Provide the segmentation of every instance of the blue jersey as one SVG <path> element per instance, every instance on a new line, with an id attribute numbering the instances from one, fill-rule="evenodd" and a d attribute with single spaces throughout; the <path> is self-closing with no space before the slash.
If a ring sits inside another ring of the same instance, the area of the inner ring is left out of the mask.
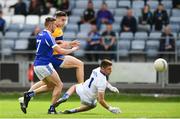
<path id="1" fill-rule="evenodd" d="M 36 38 L 37 45 L 36 46 L 37 50 L 36 51 L 36 55 L 34 63 L 34 66 L 44 65 L 48 65 L 51 61 L 53 59 L 51 59 L 53 55 L 53 48 L 57 45 L 54 38 L 51 36 L 51 32 L 47 30 L 44 30 L 38 34 Z"/>

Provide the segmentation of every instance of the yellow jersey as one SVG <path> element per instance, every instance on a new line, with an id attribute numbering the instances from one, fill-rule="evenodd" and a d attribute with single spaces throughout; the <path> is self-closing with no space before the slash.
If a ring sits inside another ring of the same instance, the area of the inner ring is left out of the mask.
<path id="1" fill-rule="evenodd" d="M 52 34 L 53 38 L 54 37 L 56 41 L 59 40 L 63 40 L 63 30 L 60 28 L 56 28 L 54 32 Z M 58 53 L 54 51 L 53 54 L 53 55 L 57 55 Z"/>

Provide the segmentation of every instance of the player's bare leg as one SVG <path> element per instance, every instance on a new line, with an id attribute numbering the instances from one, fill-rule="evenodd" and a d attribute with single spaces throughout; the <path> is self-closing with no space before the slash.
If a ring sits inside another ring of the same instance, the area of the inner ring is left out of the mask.
<path id="1" fill-rule="evenodd" d="M 63 84 L 60 79 L 58 74 L 56 73 L 58 72 L 53 72 L 53 74 L 49 77 L 45 78 L 48 79 L 46 80 L 52 83 L 53 85 L 54 83 L 54 87 L 52 95 L 51 105 L 48 111 L 49 114 L 55 114 L 56 113 L 54 105 L 57 101 L 61 92 L 63 85 Z"/>
<path id="2" fill-rule="evenodd" d="M 65 94 L 53 105 L 56 107 L 60 105 L 60 104 L 68 100 L 69 97 L 74 93 L 76 89 L 76 85 L 72 85 L 74 86 L 71 86 Z"/>
<path id="3" fill-rule="evenodd" d="M 42 81 L 38 81 L 38 82 L 31 86 L 31 87 L 28 92 L 32 91 L 44 85 L 46 85 L 46 83 Z"/>
<path id="4" fill-rule="evenodd" d="M 66 55 L 64 60 L 62 68 L 76 68 L 76 76 L 79 84 L 80 83 L 84 82 L 84 63 L 78 59 L 72 56 L 68 55 Z"/>
<path id="5" fill-rule="evenodd" d="M 90 106 L 81 104 L 81 106 L 77 108 L 68 110 L 66 110 L 63 112 L 61 113 L 65 114 L 69 114 L 81 112 L 87 111 L 92 109 L 96 107 L 96 105 Z"/>

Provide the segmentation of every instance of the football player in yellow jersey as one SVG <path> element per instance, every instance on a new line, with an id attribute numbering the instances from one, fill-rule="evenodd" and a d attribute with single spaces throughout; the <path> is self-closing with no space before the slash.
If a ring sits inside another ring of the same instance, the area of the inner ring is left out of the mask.
<path id="1" fill-rule="evenodd" d="M 55 68 L 59 67 L 64 68 L 76 68 L 76 75 L 78 83 L 80 83 L 84 82 L 84 63 L 78 59 L 70 55 L 63 55 L 55 53 L 54 54 L 54 58 L 58 59 L 56 60 L 55 59 L 54 64 L 52 63 Z M 54 36 L 56 41 L 61 47 L 66 48 L 70 48 L 75 46 L 79 46 L 80 44 L 80 42 L 76 40 L 72 41 L 63 41 L 63 30 L 62 30 L 67 23 L 68 18 L 66 13 L 61 11 L 57 11 L 55 15 L 56 19 L 56 22 L 57 28 L 52 35 L 53 36 Z M 58 63 L 58 62 L 62 61 L 62 63 Z M 56 61 L 58 60 L 59 60 L 61 61 Z"/>

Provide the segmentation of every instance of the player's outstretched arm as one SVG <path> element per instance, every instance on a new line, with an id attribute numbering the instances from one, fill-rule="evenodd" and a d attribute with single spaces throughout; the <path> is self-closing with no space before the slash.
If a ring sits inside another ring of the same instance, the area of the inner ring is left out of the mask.
<path id="1" fill-rule="evenodd" d="M 107 80 L 107 88 L 111 91 L 117 93 L 119 93 L 119 91 L 116 87 L 112 86 Z"/>
<path id="2" fill-rule="evenodd" d="M 59 47 L 61 46 L 56 45 L 53 49 L 55 50 L 53 51 L 59 52 L 57 53 L 65 55 L 70 54 L 74 52 L 79 49 L 78 45 L 77 47 L 74 47 L 70 49 L 66 49 Z"/>
<path id="3" fill-rule="evenodd" d="M 113 107 L 108 105 L 104 98 L 104 92 L 98 92 L 98 102 L 105 108 L 111 112 L 116 114 L 121 112 L 119 108 L 117 107 Z"/>

